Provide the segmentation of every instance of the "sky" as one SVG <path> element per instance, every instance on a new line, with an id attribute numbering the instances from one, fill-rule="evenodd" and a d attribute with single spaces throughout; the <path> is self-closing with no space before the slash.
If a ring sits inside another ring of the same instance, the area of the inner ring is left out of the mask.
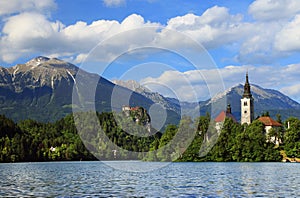
<path id="1" fill-rule="evenodd" d="M 145 86 L 166 96 L 176 97 L 181 100 L 188 101 L 205 100 L 226 89 L 245 81 L 245 74 L 248 70 L 250 82 L 265 88 L 278 90 L 300 103 L 300 0 L 245 0 L 241 1 L 231 0 L 135 0 L 42 0 L 0 0 L 0 65 L 6 67 L 14 66 L 19 63 L 24 63 L 37 56 L 55 57 L 72 63 L 91 72 L 97 73 L 110 80 L 118 79 L 125 80 L 133 79 Z"/>

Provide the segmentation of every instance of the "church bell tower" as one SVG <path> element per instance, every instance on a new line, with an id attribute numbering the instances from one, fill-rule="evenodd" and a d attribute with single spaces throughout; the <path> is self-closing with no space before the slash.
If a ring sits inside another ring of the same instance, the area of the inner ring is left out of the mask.
<path id="1" fill-rule="evenodd" d="M 254 119 L 254 101 L 251 93 L 249 81 L 248 76 L 248 71 L 246 74 L 246 81 L 244 86 L 244 90 L 243 97 L 241 100 L 241 124 L 247 123 L 248 124 L 252 123 L 252 122 Z"/>

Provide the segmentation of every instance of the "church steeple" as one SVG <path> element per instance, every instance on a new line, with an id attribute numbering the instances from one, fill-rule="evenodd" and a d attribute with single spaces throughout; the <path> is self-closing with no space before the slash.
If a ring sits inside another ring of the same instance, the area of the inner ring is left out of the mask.
<path id="1" fill-rule="evenodd" d="M 231 105 L 229 104 L 228 103 L 226 113 L 229 114 L 231 114 Z"/>
<path id="2" fill-rule="evenodd" d="M 250 124 L 254 119 L 254 100 L 251 93 L 249 80 L 248 75 L 248 71 L 246 74 L 246 81 L 244 87 L 244 91 L 243 96 L 241 99 L 241 124 L 248 123 L 246 124 Z"/>
<path id="3" fill-rule="evenodd" d="M 250 87 L 248 76 L 248 71 L 246 74 L 246 81 L 244 87 L 243 99 L 244 98 L 251 98 L 252 96 L 251 92 Z"/>

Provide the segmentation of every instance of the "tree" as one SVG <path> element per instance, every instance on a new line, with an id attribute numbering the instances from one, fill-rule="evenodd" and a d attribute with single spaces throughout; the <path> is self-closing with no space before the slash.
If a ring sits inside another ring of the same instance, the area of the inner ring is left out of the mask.
<path id="1" fill-rule="evenodd" d="M 210 154 L 210 160 L 215 161 L 234 161 L 234 154 L 236 153 L 235 149 L 238 148 L 234 145 L 237 143 L 236 140 L 237 134 L 239 134 L 242 129 L 242 128 L 239 124 L 234 122 L 231 118 L 226 118 L 223 125 L 222 129 L 217 142 L 215 146 L 213 148 Z"/>
<path id="2" fill-rule="evenodd" d="M 287 155 L 290 156 L 300 157 L 300 144 L 299 146 L 300 138 L 300 120 L 296 118 L 290 118 L 285 122 L 289 122 L 290 128 L 286 130 L 284 137 L 284 148 L 286 152 Z"/>

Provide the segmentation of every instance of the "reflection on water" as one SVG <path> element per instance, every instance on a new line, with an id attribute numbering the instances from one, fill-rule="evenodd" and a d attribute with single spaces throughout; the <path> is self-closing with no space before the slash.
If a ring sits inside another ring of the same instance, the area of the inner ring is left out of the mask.
<path id="1" fill-rule="evenodd" d="M 282 197 L 295 197 L 300 196 L 300 164 L 276 163 L 173 163 L 163 165 L 159 163 L 155 164 L 146 162 L 112 162 L 124 167 L 139 167 L 140 171 L 145 167 L 149 166 L 163 167 L 150 172 L 127 172 L 113 168 L 106 163 L 98 162 L 53 162 L 49 163 L 30 163 L 8 164 L 0 164 L 0 173 L 1 179 L 0 192 L 0 196 L 37 196 L 42 197 L 49 196 L 53 197 L 70 196 L 80 197 L 101 196 L 125 197 L 132 196 L 157 197 L 164 196 L 173 197 L 173 196 L 196 197 L 200 196 L 209 197 L 236 197 L 241 196 Z"/>

